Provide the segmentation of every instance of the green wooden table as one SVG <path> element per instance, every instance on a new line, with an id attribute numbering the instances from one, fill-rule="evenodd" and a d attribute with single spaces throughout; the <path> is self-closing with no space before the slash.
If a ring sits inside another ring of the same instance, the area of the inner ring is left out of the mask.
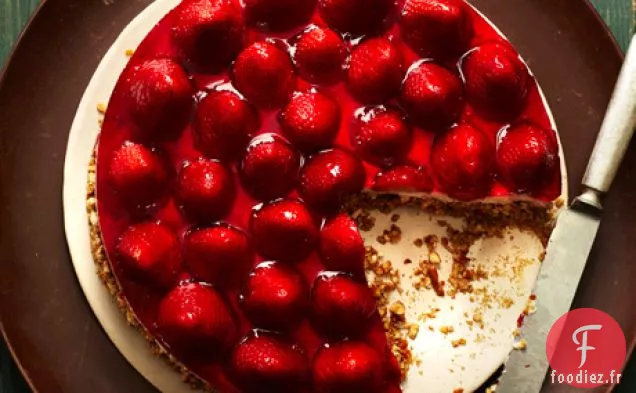
<path id="1" fill-rule="evenodd" d="M 6 60 L 15 41 L 39 0 L 0 0 L 0 69 Z M 625 48 L 633 32 L 636 19 L 636 0 L 591 0 L 597 8 L 603 18 L 611 28 L 621 46 Z M 25 393 L 29 390 L 19 373 L 5 347 L 0 339 L 0 393 Z M 636 359 L 632 359 L 625 376 L 622 384 L 616 393 L 627 393 L 636 391 Z"/>

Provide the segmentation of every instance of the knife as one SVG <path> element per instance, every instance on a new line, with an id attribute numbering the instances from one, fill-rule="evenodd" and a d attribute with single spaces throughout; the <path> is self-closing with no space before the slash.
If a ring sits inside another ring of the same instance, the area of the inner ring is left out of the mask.
<path id="1" fill-rule="evenodd" d="M 557 319 L 570 310 L 579 282 L 581 278 L 600 223 L 603 195 L 608 191 L 623 158 L 636 127 L 636 36 L 634 36 L 626 56 L 582 182 L 583 192 L 575 198 L 571 205 L 558 216 L 556 226 L 547 245 L 546 253 L 534 291 L 537 299 L 537 311 L 527 318 L 524 328 L 524 336 L 527 342 L 526 350 L 512 351 L 496 389 L 497 393 L 537 393 L 541 391 L 549 366 L 545 350 L 547 337 L 550 329 Z"/>

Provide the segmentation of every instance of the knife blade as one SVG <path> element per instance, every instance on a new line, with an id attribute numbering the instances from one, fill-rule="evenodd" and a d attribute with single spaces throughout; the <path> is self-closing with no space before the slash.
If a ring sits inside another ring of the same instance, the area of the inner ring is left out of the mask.
<path id="1" fill-rule="evenodd" d="M 624 64 L 618 79 L 582 182 L 584 191 L 575 199 L 570 207 L 558 215 L 556 227 L 551 236 L 546 249 L 546 256 L 541 268 L 534 292 L 536 296 L 536 312 L 527 318 L 523 330 L 527 345 L 525 350 L 513 351 L 506 363 L 504 371 L 495 390 L 499 393 L 537 393 L 541 391 L 549 366 L 545 349 L 548 333 L 553 324 L 570 309 L 601 221 L 602 205 L 602 197 L 608 191 L 623 158 L 636 127 L 636 35 L 626 55 Z"/>
<path id="2" fill-rule="evenodd" d="M 549 241 L 543 263 L 534 292 L 536 296 L 536 312 L 527 318 L 523 330 L 527 345 L 524 351 L 517 350 L 512 352 L 506 364 L 506 368 L 497 388 L 497 392 L 534 393 L 539 392 L 548 369 L 548 363 L 545 345 L 550 328 L 571 306 L 579 282 L 583 273 L 585 264 L 580 262 L 586 260 L 590 251 L 600 223 L 600 215 L 589 211 L 580 205 L 574 204 L 571 208 L 563 212 L 559 216 L 557 225 Z"/>

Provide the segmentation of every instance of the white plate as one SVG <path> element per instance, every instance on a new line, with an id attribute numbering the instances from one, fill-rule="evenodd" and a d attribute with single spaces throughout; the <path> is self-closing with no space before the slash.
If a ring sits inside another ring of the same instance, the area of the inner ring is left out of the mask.
<path id="1" fill-rule="evenodd" d="M 537 258 L 543 249 L 535 237 L 515 231 L 513 238 L 479 241 L 470 253 L 486 271 L 501 270 L 503 257 L 510 261 L 504 266 L 507 273 L 474 284 L 500 300 L 491 301 L 489 309 L 479 302 L 471 302 L 468 296 L 460 294 L 453 299 L 437 297 L 431 290 L 418 291 L 410 289 L 392 300 L 401 300 L 406 304 L 408 319 L 415 321 L 419 314 L 433 308 L 440 308 L 436 318 L 421 322 L 418 337 L 410 343 L 420 364 L 412 367 L 403 388 L 405 393 L 451 393 L 460 387 L 467 393 L 476 389 L 504 362 L 513 346 L 513 335 L 519 315 L 523 312 L 535 281 L 540 264 Z M 73 263 L 81 286 L 95 314 L 110 338 L 126 359 L 149 381 L 162 392 L 171 393 L 193 392 L 167 364 L 152 354 L 144 338 L 134 329 L 129 327 L 108 291 L 99 279 L 91 256 L 87 214 L 85 208 L 87 166 L 99 131 L 97 104 L 107 102 L 119 75 L 127 63 L 126 49 L 136 48 L 158 21 L 180 1 L 177 0 L 158 0 L 145 9 L 125 28 L 101 61 L 80 102 L 70 133 L 65 162 L 63 196 L 66 235 Z M 431 219 L 422 212 L 401 208 L 399 224 L 403 232 L 403 239 L 399 246 L 382 246 L 375 243 L 375 238 L 390 225 L 389 216 L 378 213 L 376 226 L 372 231 L 363 234 L 367 242 L 377 247 L 403 274 L 403 289 L 411 288 L 409 278 L 414 265 L 405 265 L 400 262 L 407 258 L 417 261 L 423 258 L 426 247 L 420 248 L 413 246 L 413 239 L 429 234 L 444 235 L 443 229 L 437 224 L 438 217 Z M 451 264 L 450 257 L 441 246 L 437 249 L 443 260 L 439 278 L 446 280 Z M 476 311 L 483 314 L 484 328 L 471 328 L 465 321 L 471 318 Z M 454 332 L 446 335 L 440 332 L 441 326 L 454 326 Z M 453 349 L 452 341 L 465 337 L 466 344 Z M 562 158 L 563 185 L 567 185 L 564 162 Z M 512 275 L 513 268 L 523 273 Z"/>

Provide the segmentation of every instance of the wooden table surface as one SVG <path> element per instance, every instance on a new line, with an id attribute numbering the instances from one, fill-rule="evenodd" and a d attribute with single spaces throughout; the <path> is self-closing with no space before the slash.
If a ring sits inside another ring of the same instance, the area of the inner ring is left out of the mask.
<path id="1" fill-rule="evenodd" d="M 32 12 L 40 0 L 0 0 L 0 67 L 5 63 L 15 41 Z M 634 30 L 636 18 L 636 0 L 591 0 L 594 4 L 603 18 L 609 25 L 621 46 L 625 48 Z M 29 389 L 21 377 L 1 339 L 0 340 L 0 393 L 28 393 Z M 625 374 L 622 385 L 616 389 L 617 393 L 627 393 L 636 391 L 636 359 L 632 359 Z M 85 0 L 89 2 L 98 0 Z"/>

